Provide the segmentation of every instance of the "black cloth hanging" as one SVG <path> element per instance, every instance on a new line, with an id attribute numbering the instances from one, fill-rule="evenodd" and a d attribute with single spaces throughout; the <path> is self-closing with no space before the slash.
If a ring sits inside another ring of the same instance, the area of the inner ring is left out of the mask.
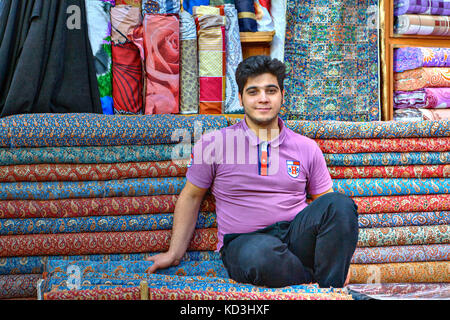
<path id="1" fill-rule="evenodd" d="M 0 117 L 16 114 L 31 113 L 102 113 L 102 110 L 93 56 L 91 51 L 86 20 L 85 0 L 6 0 L 0 19 Z"/>

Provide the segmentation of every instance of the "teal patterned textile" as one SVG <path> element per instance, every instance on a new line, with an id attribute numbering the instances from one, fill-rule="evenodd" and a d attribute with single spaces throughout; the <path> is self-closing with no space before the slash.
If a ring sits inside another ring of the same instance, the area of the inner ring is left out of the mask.
<path id="1" fill-rule="evenodd" d="M 287 0 L 285 49 L 284 58 L 288 68 L 286 83 L 286 101 L 281 112 L 285 119 L 314 120 L 369 121 L 380 121 L 379 90 L 378 0 L 359 1 L 343 0 L 313 0 L 307 1 Z"/>
<path id="2" fill-rule="evenodd" d="M 325 159 L 328 166 L 389 166 L 416 165 L 421 165 L 425 164 L 434 165 L 445 164 L 450 163 L 450 152 L 405 152 L 401 153 L 375 153 L 339 154 L 324 154 Z"/>

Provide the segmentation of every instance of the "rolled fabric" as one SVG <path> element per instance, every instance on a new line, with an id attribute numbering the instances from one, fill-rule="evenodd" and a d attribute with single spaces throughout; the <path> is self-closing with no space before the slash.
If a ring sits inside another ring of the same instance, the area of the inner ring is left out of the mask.
<path id="1" fill-rule="evenodd" d="M 199 68 L 199 113 L 204 114 L 219 114 L 223 113 L 225 99 L 226 73 L 225 27 L 226 23 L 225 17 L 219 14 L 211 14 L 208 12 L 217 12 L 222 13 L 219 8 L 207 8 L 203 7 L 194 7 L 194 16 L 197 26 L 198 46 Z"/>
<path id="2" fill-rule="evenodd" d="M 51 292 L 47 292 L 43 294 L 43 300 L 141 300 L 141 291 L 139 286 L 125 286 L 123 287 L 117 287 L 105 289 L 89 290 L 61 291 Z"/>
<path id="3" fill-rule="evenodd" d="M 433 245 L 421 245 L 399 246 L 373 247 L 356 248 L 351 260 L 351 264 L 391 263 L 414 262 L 439 261 L 450 261 L 450 244 L 435 244 Z"/>
<path id="4" fill-rule="evenodd" d="M 179 84 L 180 76 L 179 19 L 177 15 L 173 14 L 148 14 L 144 16 L 143 24 L 134 30 L 132 37 L 135 44 L 140 50 L 141 58 L 145 63 L 145 114 L 167 114 L 179 112 Z"/>
<path id="5" fill-rule="evenodd" d="M 359 197 L 352 197 L 353 201 L 358 205 L 358 214 L 378 213 L 401 212 L 439 211 L 450 211 L 450 194 L 440 194 L 438 195 L 413 195 L 391 196 L 381 196 Z"/>
<path id="6" fill-rule="evenodd" d="M 379 122 L 375 121 L 362 123 L 355 122 L 335 121 L 309 121 L 287 120 L 285 123 L 287 127 L 298 133 L 313 139 L 346 139 L 369 138 L 373 139 L 384 138 L 410 138 L 445 137 L 450 136 L 450 122 L 446 121 L 430 121 L 417 123 L 404 121 L 391 121 Z"/>
<path id="7" fill-rule="evenodd" d="M 272 40 L 271 45 L 270 52 L 270 56 L 284 62 L 285 33 L 286 34 L 286 0 L 271 0 L 272 5 L 271 7 L 271 11 L 274 25 L 275 33 Z"/>
<path id="8" fill-rule="evenodd" d="M 0 182 L 28 182 L 61 181 L 73 181 L 108 180 L 112 179 L 117 180 L 119 179 L 157 177 L 181 177 L 186 175 L 188 160 L 184 161 L 168 161 L 146 162 L 138 163 L 134 162 L 119 164 L 115 163 L 111 164 L 48 164 L 26 165 L 0 166 Z"/>
<path id="9" fill-rule="evenodd" d="M 0 237 L 0 256 L 4 257 L 19 256 L 45 255 L 98 254 L 153 252 L 159 252 L 168 250 L 171 235 L 171 231 L 167 230 L 157 230 L 150 232 L 146 231 L 132 232 L 102 232 L 90 233 L 56 234 L 18 235 Z M 217 242 L 217 229 L 213 228 L 211 229 L 196 229 L 187 250 L 216 250 Z"/>
<path id="10" fill-rule="evenodd" d="M 142 4 L 142 13 L 143 15 L 148 14 L 167 14 L 171 13 L 180 14 L 181 4 L 179 0 L 141 0 Z"/>
<path id="11" fill-rule="evenodd" d="M 115 0 L 115 2 L 116 6 L 123 5 L 127 5 L 140 8 L 143 0 Z"/>
<path id="12" fill-rule="evenodd" d="M 393 66 L 394 72 L 401 72 L 418 68 L 423 67 L 450 67 L 450 48 L 422 47 L 403 47 L 401 48 L 395 48 L 393 54 L 393 60 L 394 64 Z"/>
<path id="13" fill-rule="evenodd" d="M 51 200 L 12 200 L 0 201 L 0 218 L 57 218 L 76 217 L 99 216 L 131 215 L 138 214 L 153 214 L 174 212 L 175 204 L 179 195 L 154 195 L 152 196 L 126 197 L 90 198 L 67 199 Z M 205 211 L 211 211 L 215 210 L 215 203 L 212 195 L 206 195 L 202 202 L 200 210 Z"/>
<path id="14" fill-rule="evenodd" d="M 273 19 L 270 12 L 271 10 L 271 0 L 255 0 L 254 3 L 255 16 L 257 25 L 257 32 L 273 31 L 274 29 L 274 24 Z"/>
<path id="15" fill-rule="evenodd" d="M 424 107 L 424 108 L 428 108 L 437 109 L 437 108 L 444 109 L 450 109 L 450 87 L 446 87 L 448 88 L 424 88 L 424 90 L 426 94 L 426 103 Z"/>
<path id="16" fill-rule="evenodd" d="M 373 153 L 343 154 L 324 154 L 325 160 L 328 166 L 379 166 L 386 165 L 390 166 L 413 165 L 420 165 L 424 164 L 437 165 L 442 164 L 442 165 L 450 163 L 450 152 L 409 152 L 387 153 L 381 153 L 371 152 Z"/>
<path id="17" fill-rule="evenodd" d="M 403 108 L 421 108 L 425 106 L 426 102 L 426 93 L 424 89 L 412 91 L 394 91 L 394 109 Z"/>
<path id="18" fill-rule="evenodd" d="M 423 116 L 424 120 L 450 120 L 450 109 L 419 109 Z"/>
<path id="19" fill-rule="evenodd" d="M 450 279 L 448 275 L 448 269 L 450 265 L 450 261 L 433 261 L 431 262 L 417 262 L 397 263 L 375 264 L 351 264 L 349 272 L 350 274 L 350 284 L 355 283 L 410 283 L 435 283 L 450 282 Z"/>
<path id="20" fill-rule="evenodd" d="M 413 14 L 426 14 L 447 16 L 450 15 L 450 3 L 445 0 L 396 0 L 394 3 L 394 15 L 396 16 L 406 14 L 408 13 Z"/>
<path id="21" fill-rule="evenodd" d="M 234 5 L 230 4 L 224 4 L 224 11 L 226 18 L 225 32 L 226 46 L 226 89 L 224 113 L 244 113 L 243 107 L 240 104 L 238 96 L 239 92 L 235 77 L 235 73 L 238 65 L 243 59 L 242 50 L 240 39 L 237 11 Z"/>
<path id="22" fill-rule="evenodd" d="M 111 261 L 144 261 L 149 257 L 159 253 L 160 252 L 150 252 L 148 253 L 135 253 L 113 254 L 100 254 L 78 255 L 37 256 L 13 257 L 4 257 L 0 258 L 0 274 L 42 274 L 45 270 L 48 261 L 57 260 L 62 260 L 71 262 L 84 261 L 100 262 Z M 220 256 L 218 252 L 212 251 L 187 251 L 179 261 L 195 261 L 216 260 L 220 260 Z"/>
<path id="23" fill-rule="evenodd" d="M 95 64 L 97 75 L 98 84 L 102 106 L 103 114 L 114 114 L 113 109 L 112 86 L 112 64 L 111 41 L 111 16 L 110 11 L 112 6 L 110 0 L 85 0 L 86 6 L 86 12 L 88 29 L 88 33 L 92 51 L 95 59 Z"/>
<path id="24" fill-rule="evenodd" d="M 35 298 L 37 294 L 36 287 L 38 280 L 42 278 L 42 274 L 21 274 L 19 275 L 0 275 L 0 299 L 7 299 L 30 298 Z"/>
<path id="25" fill-rule="evenodd" d="M 181 163 L 183 158 L 188 160 L 190 153 L 189 148 L 179 148 L 174 144 L 157 144 L 153 145 L 145 146 L 134 145 L 95 147 L 62 147 L 22 148 L 0 149 L 0 164 L 4 166 L 9 166 L 8 171 L 15 170 L 20 172 L 20 169 L 27 165 L 40 164 L 56 165 L 67 164 L 106 164 L 134 162 L 161 161 L 167 161 L 174 158 Z M 52 166 L 49 166 L 44 172 L 49 170 Z M 2 174 L 7 172 L 5 170 Z"/>
<path id="26" fill-rule="evenodd" d="M 143 231 L 166 230 L 171 230 L 173 226 L 173 213 L 162 213 L 160 214 L 149 214 L 110 216 L 81 217 L 75 218 L 49 218 L 7 219 L 0 222 L 0 235 L 48 234 L 65 233 L 104 232 Z M 217 227 L 215 212 L 200 212 L 195 226 L 197 229 Z"/>
<path id="27" fill-rule="evenodd" d="M 431 226 L 416 226 L 398 227 L 376 228 L 365 228 L 359 229 L 359 233 L 357 247 L 368 247 L 391 246 L 416 245 L 435 244 L 450 244 L 450 225 L 433 225 Z"/>
<path id="28" fill-rule="evenodd" d="M 180 46 L 181 60 L 180 83 L 180 114 L 189 114 L 198 113 L 199 103 L 198 53 L 197 44 L 197 33 L 194 18 L 186 11 L 182 11 L 180 14 Z"/>
<path id="29" fill-rule="evenodd" d="M 240 32 L 257 32 L 258 28 L 256 20 L 254 4 L 254 0 L 235 0 L 235 4 L 238 14 L 239 28 Z"/>
<path id="30" fill-rule="evenodd" d="M 450 87 L 450 68 L 438 67 L 423 67 L 412 70 L 410 70 L 398 73 L 394 73 L 394 86 L 395 90 L 411 91 L 426 88 L 446 87 Z"/>
<path id="31" fill-rule="evenodd" d="M 393 118 L 394 121 L 406 121 L 419 122 L 423 120 L 423 116 L 420 110 L 416 108 L 407 108 L 403 109 L 394 109 Z"/>
<path id="32" fill-rule="evenodd" d="M 450 164 L 443 165 L 417 165 L 395 166 L 387 166 L 383 165 L 379 166 L 355 166 L 351 167 L 347 166 L 329 166 L 328 170 L 332 179 L 345 179 L 376 178 L 450 178 Z"/>
<path id="33" fill-rule="evenodd" d="M 394 179 L 380 178 L 369 178 L 367 179 L 337 179 L 333 180 L 333 187 L 336 192 L 344 193 L 349 196 L 376 196 L 426 194 L 444 194 L 450 192 L 450 179 L 444 178 L 423 179 L 399 178 Z"/>
<path id="34" fill-rule="evenodd" d="M 424 15 L 407 14 L 396 17 L 394 24 L 394 32 L 398 34 L 406 34 L 429 35 L 435 35 L 444 36 L 450 34 L 450 21 L 448 16 L 428 15 Z"/>
<path id="35" fill-rule="evenodd" d="M 140 11 L 140 7 L 128 5 L 117 5 L 111 9 L 111 26 L 112 52 L 113 62 L 112 66 L 114 111 L 115 114 L 141 114 L 144 112 L 143 107 L 143 98 L 142 94 L 143 88 L 143 68 L 139 50 L 131 41 L 129 34 L 138 26 L 142 23 L 142 17 Z"/>
<path id="36" fill-rule="evenodd" d="M 439 152 L 450 151 L 450 138 L 397 138 L 385 139 L 382 138 L 378 139 L 346 139 L 315 139 L 315 141 L 323 153 L 335 154 L 344 153 L 355 153 L 378 152 Z"/>
<path id="37" fill-rule="evenodd" d="M 186 177 L 168 177 L 164 178 L 142 178 L 118 180 L 72 182 L 73 181 L 57 182 L 26 182 L 0 183 L 0 200 L 49 200 L 60 199 L 91 198 L 131 196 L 145 196 L 169 194 L 179 194 L 185 183 Z"/>
<path id="38" fill-rule="evenodd" d="M 182 3 L 183 9 L 189 13 L 189 14 L 193 15 L 194 11 L 194 7 L 199 6 L 209 6 L 210 4 L 210 0 L 183 0 Z"/>
<path id="39" fill-rule="evenodd" d="M 450 293 L 450 283 L 374 283 L 370 283 L 368 284 L 351 284 L 347 286 L 348 290 L 362 294 L 366 297 L 382 300 L 385 299 L 407 300 L 428 299 L 439 299 L 437 300 L 446 299 Z"/>
<path id="40" fill-rule="evenodd" d="M 365 214 L 358 217 L 359 228 L 403 227 L 408 226 L 418 226 L 435 225 L 450 224 L 450 211 L 443 211 L 441 212 L 416 212 L 394 213 L 372 214 Z"/>

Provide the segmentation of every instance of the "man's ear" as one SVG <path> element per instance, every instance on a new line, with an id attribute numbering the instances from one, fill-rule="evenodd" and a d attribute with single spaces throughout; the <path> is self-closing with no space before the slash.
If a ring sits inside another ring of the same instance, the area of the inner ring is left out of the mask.
<path id="1" fill-rule="evenodd" d="M 282 105 L 285 101 L 285 91 L 283 88 L 282 93 L 282 98 L 281 103 Z"/>
<path id="2" fill-rule="evenodd" d="M 239 91 L 238 95 L 240 106 L 243 106 L 242 100 L 242 96 L 240 92 Z"/>

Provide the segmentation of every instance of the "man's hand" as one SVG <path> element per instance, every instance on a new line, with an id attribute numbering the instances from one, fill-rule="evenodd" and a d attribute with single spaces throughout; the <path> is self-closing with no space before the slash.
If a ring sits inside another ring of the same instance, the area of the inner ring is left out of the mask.
<path id="1" fill-rule="evenodd" d="M 148 272 L 150 273 L 154 273 L 157 269 L 162 269 L 178 265 L 180 262 L 180 260 L 175 258 L 172 254 L 168 252 L 163 252 L 165 253 L 160 253 L 156 255 L 148 257 L 146 260 L 148 261 L 152 261 L 154 262 L 152 266 L 150 268 Z"/>

